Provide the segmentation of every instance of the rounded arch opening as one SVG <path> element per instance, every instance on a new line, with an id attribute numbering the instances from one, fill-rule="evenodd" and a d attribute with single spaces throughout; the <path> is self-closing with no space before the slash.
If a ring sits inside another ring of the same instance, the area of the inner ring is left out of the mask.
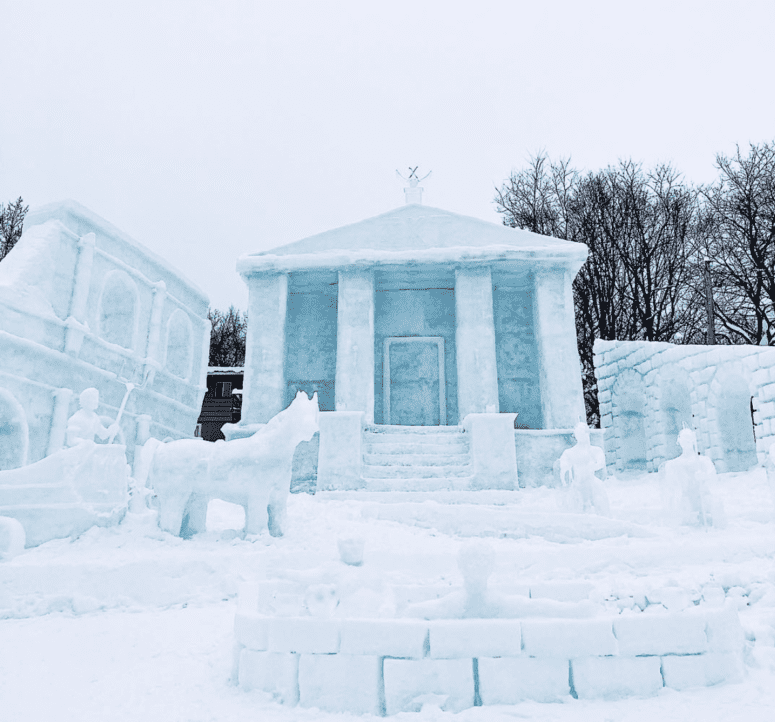
<path id="1" fill-rule="evenodd" d="M 642 378 L 637 374 L 627 374 L 619 378 L 613 390 L 612 396 L 616 429 L 619 442 L 619 452 L 618 457 L 620 470 L 645 470 L 647 458 L 647 443 L 645 429 L 645 399 Z"/>
<path id="2" fill-rule="evenodd" d="M 125 272 L 114 270 L 106 275 L 100 297 L 98 316 L 98 325 L 99 335 L 107 341 L 133 351 L 137 318 L 138 293 L 136 284 Z"/>
<path id="3" fill-rule="evenodd" d="M 27 460 L 29 437 L 29 431 L 25 412 L 23 408 L 10 392 L 0 389 L 0 471 L 19 468 L 25 465 Z"/>
<path id="4" fill-rule="evenodd" d="M 757 463 L 755 436 L 751 410 L 752 398 L 748 384 L 741 375 L 732 373 L 724 376 L 723 382 L 719 384 L 715 396 L 715 408 L 720 445 L 727 471 L 746 471 Z"/>
<path id="5" fill-rule="evenodd" d="M 689 428 L 693 428 L 690 389 L 690 381 L 688 372 L 680 368 L 666 368 L 660 374 L 660 384 L 661 397 L 660 406 L 661 422 L 660 427 L 664 432 L 666 440 L 665 456 L 666 460 L 677 458 L 682 453 L 676 437 L 685 425 Z"/>

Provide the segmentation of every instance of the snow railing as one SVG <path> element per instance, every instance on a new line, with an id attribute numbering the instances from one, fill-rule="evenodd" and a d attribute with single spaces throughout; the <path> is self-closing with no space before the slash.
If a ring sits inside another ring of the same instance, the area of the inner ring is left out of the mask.
<path id="1" fill-rule="evenodd" d="M 235 618 L 235 679 L 243 689 L 266 691 L 284 703 L 336 712 L 383 715 L 419 710 L 427 703 L 455 712 L 478 705 L 512 704 L 525 700 L 558 701 L 568 697 L 608 699 L 655 695 L 662 687 L 681 689 L 738 680 L 742 673 L 743 633 L 734 607 L 701 607 L 680 612 L 634 613 L 589 619 L 472 619 L 424 621 L 411 619 L 342 619 L 307 617 L 269 617 L 240 611 Z"/>

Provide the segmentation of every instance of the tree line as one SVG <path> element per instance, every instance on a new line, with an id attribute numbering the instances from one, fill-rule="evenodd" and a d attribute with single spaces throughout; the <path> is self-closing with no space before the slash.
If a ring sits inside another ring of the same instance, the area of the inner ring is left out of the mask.
<path id="1" fill-rule="evenodd" d="M 729 156 L 719 154 L 716 158 L 717 180 L 707 185 L 692 186 L 669 163 L 646 169 L 629 159 L 595 172 L 581 172 L 571 166 L 569 159 L 553 160 L 541 152 L 497 188 L 494 201 L 505 225 L 588 245 L 590 255 L 573 283 L 578 343 L 589 424 L 600 424 L 592 351 L 594 339 L 663 341 L 683 344 L 708 342 L 707 282 L 712 288 L 715 343 L 775 345 L 775 143 L 764 142 Z"/>

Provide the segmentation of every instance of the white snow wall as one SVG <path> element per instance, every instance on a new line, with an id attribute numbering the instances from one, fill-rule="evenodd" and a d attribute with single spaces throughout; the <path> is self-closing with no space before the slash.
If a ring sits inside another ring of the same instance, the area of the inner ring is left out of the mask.
<path id="1" fill-rule="evenodd" d="M 126 444 L 130 462 L 135 442 L 141 443 L 150 435 L 162 439 L 192 437 L 200 411 L 209 352 L 208 298 L 166 262 L 98 216 L 71 200 L 42 208 L 28 214 L 24 236 L 0 265 L 0 470 L 32 463 L 63 447 L 66 418 L 77 410 L 79 392 L 93 386 L 101 392 L 98 414 L 114 421 L 127 389 L 119 376 L 138 383 L 146 372 L 155 371 L 154 380 L 143 390 L 133 390 L 123 414 L 118 442 Z"/>
<path id="2" fill-rule="evenodd" d="M 618 470 L 641 469 L 656 471 L 662 463 L 679 455 L 676 438 L 684 423 L 696 431 L 699 451 L 712 459 L 718 471 L 744 471 L 762 460 L 775 439 L 775 348 L 745 345 L 735 346 L 678 345 L 643 341 L 598 341 L 594 345 L 595 363 L 602 427 L 605 431 L 607 462 Z"/>

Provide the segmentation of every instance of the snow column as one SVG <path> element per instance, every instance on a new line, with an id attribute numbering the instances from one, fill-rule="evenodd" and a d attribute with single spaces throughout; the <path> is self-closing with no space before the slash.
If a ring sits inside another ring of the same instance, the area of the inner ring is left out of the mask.
<path id="1" fill-rule="evenodd" d="M 337 411 L 356 411 L 364 413 L 364 423 L 373 424 L 374 416 L 374 278 L 372 270 L 345 270 L 339 272 L 338 280 L 336 376 L 335 381 L 335 406 Z"/>
<path id="2" fill-rule="evenodd" d="M 462 268 L 456 270 L 455 293 L 458 402 L 460 423 L 469 413 L 498 413 L 499 408 L 492 284 L 490 267 L 478 268 Z"/>
<path id="3" fill-rule="evenodd" d="M 248 277 L 249 295 L 249 326 L 247 331 L 242 424 L 265 423 L 286 407 L 286 388 L 284 368 L 285 354 L 285 330 L 288 290 L 288 278 L 286 274 L 271 275 L 252 275 Z"/>
<path id="4" fill-rule="evenodd" d="M 79 354 L 85 331 L 87 330 L 87 304 L 91 280 L 96 236 L 93 232 L 86 234 L 80 238 L 78 246 L 79 247 L 74 276 L 74 281 L 68 318 L 66 320 L 65 352 L 75 357 Z"/>
<path id="5" fill-rule="evenodd" d="M 583 395 L 580 364 L 577 347 L 572 284 L 572 277 L 567 269 L 556 268 L 535 272 L 534 312 L 539 362 L 539 374 L 544 429 L 572 428 L 578 421 L 586 419 Z"/>
<path id="6" fill-rule="evenodd" d="M 59 388 L 53 390 L 53 408 L 50 431 L 48 448 L 46 454 L 48 456 L 63 449 L 66 439 L 66 430 L 70 405 L 73 394 L 72 390 L 68 388 Z"/>

